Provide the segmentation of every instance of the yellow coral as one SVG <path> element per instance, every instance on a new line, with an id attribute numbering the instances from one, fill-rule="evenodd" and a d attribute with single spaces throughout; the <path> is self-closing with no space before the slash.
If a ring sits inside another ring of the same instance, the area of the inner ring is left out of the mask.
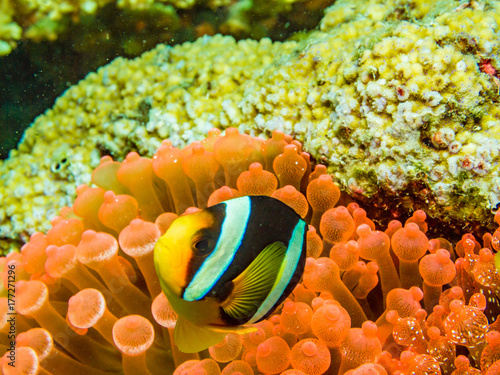
<path id="1" fill-rule="evenodd" d="M 500 22 L 497 0 L 482 6 L 457 6 L 455 2 L 419 1 L 411 8 L 396 2 L 379 3 L 369 0 L 356 2 L 337 1 L 327 11 L 319 29 L 293 41 L 281 43 L 263 39 L 259 42 L 219 36 L 207 37 L 172 48 L 162 45 L 134 60 L 119 58 L 66 91 L 46 113 L 38 118 L 26 133 L 20 146 L 2 166 L 0 193 L 7 204 L 0 225 L 0 238 L 23 239 L 36 228 L 46 231 L 45 222 L 40 220 L 47 207 L 59 207 L 71 200 L 72 186 L 88 181 L 89 173 L 103 153 L 121 159 L 131 148 L 150 156 L 162 139 L 168 138 L 180 146 L 197 139 L 210 128 L 236 126 L 266 136 L 275 128 L 294 134 L 317 160 L 327 163 L 342 186 L 356 196 L 373 196 L 381 190 L 396 196 L 403 190 L 411 195 L 414 207 L 437 207 L 431 214 L 470 220 L 482 220 L 500 200 L 498 161 L 499 152 L 497 88 L 490 75 L 481 72 L 478 63 L 485 58 L 495 60 L 499 50 L 494 27 Z M 53 181 L 47 195 L 25 187 L 14 197 L 20 186 L 38 186 L 45 180 Z M 52 151 L 67 148 L 66 162 L 47 157 Z M 449 134 L 442 142 L 440 134 Z M 60 169 L 49 168 L 60 163 Z M 31 177 L 26 183 L 26 170 Z"/>

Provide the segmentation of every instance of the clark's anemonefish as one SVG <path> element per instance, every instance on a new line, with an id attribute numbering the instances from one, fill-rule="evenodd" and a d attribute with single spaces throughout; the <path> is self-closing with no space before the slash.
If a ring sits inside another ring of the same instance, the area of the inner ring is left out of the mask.
<path id="1" fill-rule="evenodd" d="M 226 201 L 194 213 L 178 217 L 156 244 L 154 251 L 155 265 L 162 289 L 173 308 L 179 316 L 175 328 L 175 342 L 182 352 L 198 352 L 218 343 L 230 332 L 247 333 L 256 329 L 248 325 L 266 318 L 277 308 L 292 291 L 299 281 L 303 273 L 306 254 L 306 239 L 307 225 L 293 209 L 276 199 L 265 196 L 247 196 Z"/>

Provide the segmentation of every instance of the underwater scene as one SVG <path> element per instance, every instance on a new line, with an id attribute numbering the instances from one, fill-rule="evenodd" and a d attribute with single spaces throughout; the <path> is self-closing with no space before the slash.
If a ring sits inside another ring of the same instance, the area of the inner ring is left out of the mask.
<path id="1" fill-rule="evenodd" d="M 2 374 L 303 375 L 431 375 L 500 374 L 500 27 L 500 0 L 86 0 L 0 0 L 0 269 L 4 277 L 0 287 L 0 370 Z"/>

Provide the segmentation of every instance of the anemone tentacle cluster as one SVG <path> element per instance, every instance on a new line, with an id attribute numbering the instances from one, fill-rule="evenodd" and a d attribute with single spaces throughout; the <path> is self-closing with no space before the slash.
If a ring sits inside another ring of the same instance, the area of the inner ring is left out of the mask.
<path id="1" fill-rule="evenodd" d="M 77 188 L 77 197 L 71 208 L 65 207 L 51 223 L 52 227 L 46 234 L 35 233 L 19 253 L 13 252 L 2 258 L 3 280 L 0 346 L 6 353 L 1 360 L 3 371 L 8 374 L 10 353 L 7 293 L 9 286 L 9 270 L 16 270 L 17 347 L 13 348 L 19 371 L 58 374 L 77 373 L 172 374 L 360 374 L 368 372 L 380 374 L 455 374 L 470 373 L 497 374 L 500 368 L 499 342 L 500 276 L 492 258 L 500 246 L 500 228 L 494 234 L 486 233 L 480 241 L 466 233 L 456 245 L 443 238 L 429 238 L 425 212 L 417 211 L 404 223 L 394 220 L 381 232 L 357 203 L 346 201 L 324 166 L 311 164 L 310 156 L 298 141 L 276 129 L 268 141 L 242 134 L 230 127 L 223 136 L 218 129 L 212 129 L 204 140 L 190 144 L 181 150 L 165 140 L 151 159 L 130 153 L 122 163 L 105 156 L 92 174 L 93 187 L 83 185 Z M 176 349 L 173 331 L 177 317 L 161 290 L 155 273 L 152 254 L 155 243 L 176 217 L 241 195 L 268 195 L 281 200 L 296 210 L 308 223 L 306 265 L 302 281 L 277 311 L 267 319 L 255 324 L 257 331 L 244 335 L 230 334 L 220 343 L 201 353 L 185 354 Z M 494 219 L 500 227 L 500 213 Z"/>

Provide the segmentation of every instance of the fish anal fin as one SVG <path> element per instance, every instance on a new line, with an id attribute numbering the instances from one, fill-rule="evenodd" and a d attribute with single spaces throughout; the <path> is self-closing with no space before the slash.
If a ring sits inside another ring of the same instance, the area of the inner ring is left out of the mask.
<path id="1" fill-rule="evenodd" d="M 259 306 L 263 302 L 274 286 L 287 250 L 285 245 L 281 242 L 274 242 L 261 251 L 257 257 L 252 262 L 241 274 L 232 281 L 234 286 L 231 293 L 221 306 L 226 313 L 233 318 L 243 320 L 249 317 L 258 310 Z"/>
<path id="2" fill-rule="evenodd" d="M 175 343 L 181 352 L 188 353 L 195 353 L 206 349 L 223 341 L 228 332 L 224 332 L 207 327 L 196 325 L 181 317 L 179 317 L 176 323 L 174 334 Z"/>

